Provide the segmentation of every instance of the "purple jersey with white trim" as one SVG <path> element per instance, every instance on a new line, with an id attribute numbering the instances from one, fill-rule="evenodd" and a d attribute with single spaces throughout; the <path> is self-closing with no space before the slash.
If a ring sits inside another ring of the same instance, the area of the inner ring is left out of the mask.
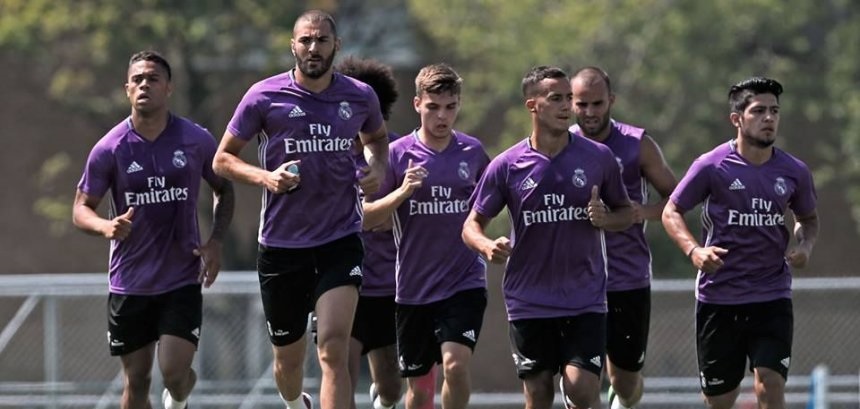
<path id="1" fill-rule="evenodd" d="M 651 279 L 651 254 L 645 235 L 646 223 L 635 223 L 626 230 L 618 232 L 605 232 L 608 260 L 608 274 L 607 291 L 624 291 L 649 287 Z M 621 169 L 623 182 L 630 200 L 645 205 L 648 201 L 648 187 L 641 170 L 640 159 L 640 144 L 646 130 L 613 120 L 610 123 L 610 133 L 602 143 L 611 149 Z M 570 131 L 584 137 L 578 125 L 573 125 Z"/>
<path id="2" fill-rule="evenodd" d="M 592 312 L 606 312 L 606 253 L 603 230 L 594 227 L 588 217 L 587 208 L 593 186 L 598 185 L 601 199 L 611 208 L 628 205 L 629 201 L 622 182 L 619 168 L 609 147 L 570 133 L 570 142 L 557 156 L 550 158 L 531 147 L 529 139 L 523 140 L 493 159 L 482 178 L 472 199 L 474 211 L 486 217 L 494 217 L 507 205 L 511 219 L 511 242 L 513 249 L 507 263 L 503 284 L 503 290 L 509 320 L 571 316 Z"/>
<path id="3" fill-rule="evenodd" d="M 192 252 L 200 246 L 199 228 L 197 218 L 197 201 L 201 178 L 218 185 L 222 180 L 212 171 L 212 162 L 217 146 L 214 138 L 207 130 L 184 118 L 171 115 L 165 129 L 155 141 L 149 141 L 135 132 L 130 117 L 118 124 L 96 143 L 89 155 L 78 189 L 89 196 L 102 197 L 109 191 L 109 217 L 113 218 L 133 207 L 133 227 L 128 237 L 122 241 L 112 240 L 110 246 L 109 270 L 110 292 L 118 294 L 139 295 L 161 294 L 197 282 L 201 264 L 201 259 Z"/>
<path id="4" fill-rule="evenodd" d="M 261 166 L 270 172 L 290 160 L 301 160 L 299 167 L 301 179 L 300 189 L 288 194 L 274 194 L 263 188 L 259 241 L 262 245 L 285 248 L 302 248 L 313 247 L 361 231 L 361 206 L 358 195 L 356 164 L 353 153 L 355 136 L 360 132 L 375 132 L 384 124 L 376 95 L 368 85 L 338 73 L 333 74 L 331 85 L 320 93 L 310 92 L 296 82 L 292 70 L 257 82 L 244 95 L 227 127 L 228 131 L 236 137 L 247 141 L 256 135 L 259 140 L 259 158 Z"/>
<path id="5" fill-rule="evenodd" d="M 396 286 L 395 274 L 397 250 L 394 241 L 393 235 L 391 230 L 383 231 L 363 231 L 361 235 L 364 245 L 364 254 L 362 270 L 362 284 L 360 292 L 362 296 L 370 296 L 377 297 L 394 295 Z M 359 168 L 368 166 L 363 153 L 359 152 L 356 156 L 356 162 Z M 393 141 L 399 138 L 398 134 L 389 131 L 389 141 Z M 378 194 L 373 196 L 378 197 Z"/>
<path id="6" fill-rule="evenodd" d="M 695 160 L 670 198 L 681 212 L 687 212 L 703 201 L 702 216 L 704 246 L 716 246 L 727 249 L 729 253 L 720 256 L 725 264 L 714 273 L 698 272 L 697 300 L 717 304 L 741 304 L 770 301 L 791 296 L 791 271 L 784 257 L 790 237 L 785 224 L 785 214 L 790 208 L 796 215 L 805 216 L 814 213 L 817 198 L 811 174 L 804 162 L 781 150 L 774 147 L 772 157 L 762 165 L 751 164 L 737 152 L 734 140 L 718 146 Z"/>
<path id="7" fill-rule="evenodd" d="M 447 298 L 462 290 L 486 287 L 486 263 L 478 254 L 467 247 L 461 239 L 462 228 L 469 211 L 468 200 L 488 163 L 489 159 L 480 141 L 474 137 L 455 131 L 448 146 L 442 152 L 437 152 L 420 143 L 416 131 L 390 144 L 389 171 L 380 190 L 381 194 L 392 192 L 402 184 L 409 161 L 415 166 L 423 166 L 428 173 L 421 186 L 394 211 L 394 238 L 398 247 L 396 298 L 397 303 L 414 305 L 427 304 Z"/>

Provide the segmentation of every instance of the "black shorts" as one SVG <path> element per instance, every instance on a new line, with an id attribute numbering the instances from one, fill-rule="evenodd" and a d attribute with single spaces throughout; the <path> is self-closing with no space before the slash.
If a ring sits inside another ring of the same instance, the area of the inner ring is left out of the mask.
<path id="1" fill-rule="evenodd" d="M 362 343 L 362 356 L 372 350 L 396 344 L 396 321 L 395 317 L 396 309 L 395 296 L 378 297 L 366 296 L 360 296 L 356 310 L 351 336 Z"/>
<path id="2" fill-rule="evenodd" d="M 650 321 L 651 299 L 650 286 L 646 288 L 613 292 L 607 292 L 607 303 L 608 307 L 607 322 L 607 355 L 613 365 L 626 371 L 637 372 L 643 368 L 646 354 Z"/>
<path id="3" fill-rule="evenodd" d="M 744 377 L 746 361 L 749 357 L 749 370 L 759 367 L 771 369 L 781 374 L 786 380 L 790 363 L 793 329 L 793 308 L 791 299 L 779 299 L 774 301 L 736 305 L 720 305 L 697 302 L 696 315 L 697 353 L 701 387 L 704 394 L 708 396 L 720 395 L 731 391 L 738 387 Z"/>
<path id="4" fill-rule="evenodd" d="M 606 344 L 606 313 L 586 313 L 581 315 L 566 317 L 526 319 L 511 321 L 509 325 L 509 335 L 518 378 L 523 379 L 542 372 L 563 373 L 565 365 L 572 365 L 600 376 L 604 363 Z"/>
<path id="5" fill-rule="evenodd" d="M 361 285 L 361 266 L 363 254 L 362 242 L 357 234 L 353 234 L 316 247 L 297 249 L 267 247 L 260 244 L 257 262 L 263 308 L 265 313 L 270 341 L 273 345 L 284 346 L 299 340 L 306 332 L 309 312 L 313 310 L 317 299 L 325 292 L 336 287 L 351 285 L 357 287 Z"/>
<path id="6" fill-rule="evenodd" d="M 119 356 L 129 354 L 156 341 L 163 335 L 171 335 L 185 339 L 197 346 L 199 339 L 202 321 L 202 303 L 201 284 L 191 284 L 166 293 L 155 295 L 126 295 L 110 293 L 107 304 L 108 326 L 108 342 L 111 356 Z"/>
<path id="7" fill-rule="evenodd" d="M 445 342 L 455 342 L 466 346 L 473 350 L 479 337 L 487 302 L 487 291 L 482 287 L 458 292 L 448 298 L 425 305 L 413 305 L 397 304 L 396 314 L 397 338 L 400 372 L 402 377 L 419 377 L 429 373 L 434 364 L 442 363 L 441 344 Z"/>

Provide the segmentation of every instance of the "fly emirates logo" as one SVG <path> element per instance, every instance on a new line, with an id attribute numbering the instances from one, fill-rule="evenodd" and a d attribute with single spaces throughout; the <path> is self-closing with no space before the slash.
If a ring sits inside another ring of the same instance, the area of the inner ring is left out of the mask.
<path id="1" fill-rule="evenodd" d="M 351 151 L 353 144 L 353 138 L 341 138 L 339 137 L 331 138 L 331 125 L 315 123 L 308 124 L 308 132 L 312 139 L 298 139 L 288 138 L 284 139 L 286 154 L 325 152 L 338 152 Z"/>
<path id="2" fill-rule="evenodd" d="M 126 206 L 130 207 L 151 204 L 164 203 L 178 201 L 186 201 L 188 198 L 188 187 L 177 187 L 167 186 L 166 179 L 163 177 L 147 177 L 147 186 L 149 190 L 144 192 L 125 192 L 125 196 Z"/>
<path id="3" fill-rule="evenodd" d="M 452 193 L 452 188 L 434 185 L 430 186 L 432 200 L 428 201 L 409 200 L 409 215 L 423 215 L 452 214 L 465 213 L 469 211 L 468 201 L 463 199 L 451 199 Z"/>
<path id="4" fill-rule="evenodd" d="M 523 210 L 522 214 L 525 225 L 527 226 L 538 223 L 550 223 L 572 221 L 585 221 L 589 220 L 586 207 L 565 206 L 565 194 L 548 193 L 543 195 L 542 209 L 536 210 Z"/>
<path id="5" fill-rule="evenodd" d="M 743 212 L 733 209 L 728 209 L 728 217 L 727 224 L 730 226 L 754 227 L 771 226 L 785 226 L 785 216 L 781 213 L 774 213 L 774 206 L 773 201 L 767 200 L 760 198 L 751 198 L 751 212 Z"/>

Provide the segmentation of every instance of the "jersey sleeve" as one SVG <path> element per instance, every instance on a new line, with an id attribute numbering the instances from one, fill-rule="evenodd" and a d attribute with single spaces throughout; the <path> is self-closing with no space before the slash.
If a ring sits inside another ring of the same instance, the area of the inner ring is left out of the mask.
<path id="1" fill-rule="evenodd" d="M 490 161 L 482 175 L 470 200 L 472 210 L 483 216 L 491 218 L 497 216 L 505 206 L 507 201 L 505 197 L 506 179 L 506 172 L 507 168 L 506 163 L 501 157 L 496 160 Z"/>
<path id="2" fill-rule="evenodd" d="M 710 162 L 701 157 L 692 164 L 671 195 L 670 199 L 680 211 L 685 212 L 690 210 L 706 199 L 710 194 L 709 176 L 713 166 Z"/>
<path id="3" fill-rule="evenodd" d="M 109 189 L 113 181 L 116 164 L 113 151 L 104 141 L 101 141 L 94 146 L 89 155 L 86 162 L 83 174 L 77 186 L 80 191 L 88 195 L 96 197 L 103 197 Z"/>

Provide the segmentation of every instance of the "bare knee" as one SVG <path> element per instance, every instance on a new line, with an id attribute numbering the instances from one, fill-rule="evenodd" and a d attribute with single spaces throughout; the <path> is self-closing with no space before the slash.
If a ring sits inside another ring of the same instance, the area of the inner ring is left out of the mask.
<path id="1" fill-rule="evenodd" d="M 781 407 L 784 399 L 785 380 L 782 375 L 772 370 L 761 368 L 756 368 L 755 373 L 755 377 L 754 388 L 758 402 L 763 403 L 762 407 Z"/>
<path id="2" fill-rule="evenodd" d="M 433 397 L 434 392 L 435 391 L 420 387 L 410 380 L 408 391 L 407 389 L 407 399 L 410 403 L 409 407 L 422 407 L 426 406 L 428 402 L 430 402 Z"/>
<path id="3" fill-rule="evenodd" d="M 735 390 L 719 395 L 708 396 L 703 394 L 703 399 L 706 405 L 710 409 L 731 409 L 734 405 L 739 393 L 739 389 L 737 387 Z"/>
<path id="4" fill-rule="evenodd" d="M 318 345 L 318 356 L 321 366 L 329 368 L 338 367 L 345 367 L 348 362 L 348 337 L 330 337 L 324 340 L 319 340 Z"/>
<path id="5" fill-rule="evenodd" d="M 125 373 L 125 389 L 134 396 L 148 395 L 151 386 L 152 378 L 150 373 Z"/>

